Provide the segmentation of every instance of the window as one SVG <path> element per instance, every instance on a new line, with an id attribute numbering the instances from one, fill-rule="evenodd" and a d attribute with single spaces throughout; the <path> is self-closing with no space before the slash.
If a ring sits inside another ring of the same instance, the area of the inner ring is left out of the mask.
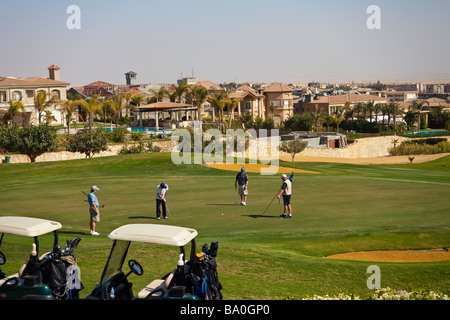
<path id="1" fill-rule="evenodd" d="M 60 95 L 60 91 L 55 89 L 56 90 L 52 90 L 51 92 L 51 96 L 55 96 L 57 98 L 55 99 L 59 99 L 61 98 Z"/>
<path id="2" fill-rule="evenodd" d="M 251 110 L 251 102 L 245 102 L 246 109 L 247 111 Z"/>
<path id="3" fill-rule="evenodd" d="M 284 107 L 289 107 L 290 103 L 289 105 L 289 100 L 284 100 Z"/>
<path id="4" fill-rule="evenodd" d="M 22 98 L 22 93 L 19 91 L 13 91 L 12 94 L 12 100 L 15 101 L 20 101 Z"/>
<path id="5" fill-rule="evenodd" d="M 281 106 L 281 101 L 279 100 L 274 100 L 269 103 L 276 107 Z"/>
<path id="6" fill-rule="evenodd" d="M 0 102 L 6 102 L 6 96 L 7 98 L 6 93 L 5 91 L 1 91 L 0 94 Z"/>

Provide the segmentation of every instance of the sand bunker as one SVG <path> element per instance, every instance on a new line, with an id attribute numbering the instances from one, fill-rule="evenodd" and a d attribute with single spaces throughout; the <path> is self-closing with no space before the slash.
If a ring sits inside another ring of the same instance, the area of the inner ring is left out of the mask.
<path id="1" fill-rule="evenodd" d="M 258 164 L 232 164 L 204 163 L 208 166 L 217 169 L 223 170 L 234 171 L 238 172 L 244 166 L 247 172 L 261 172 L 261 168 L 270 168 L 270 165 Z M 315 174 L 319 173 L 307 170 L 292 168 L 279 166 L 277 172 L 273 172 L 274 174 L 279 173 L 284 173 L 289 174 L 293 172 L 296 173 L 306 173 Z"/>
<path id="2" fill-rule="evenodd" d="M 354 260 L 361 261 L 390 262 L 423 262 L 446 261 L 450 261 L 450 251 L 447 249 L 418 249 L 416 250 L 392 250 L 370 251 L 351 252 L 327 256 L 324 258 L 331 259 Z"/>

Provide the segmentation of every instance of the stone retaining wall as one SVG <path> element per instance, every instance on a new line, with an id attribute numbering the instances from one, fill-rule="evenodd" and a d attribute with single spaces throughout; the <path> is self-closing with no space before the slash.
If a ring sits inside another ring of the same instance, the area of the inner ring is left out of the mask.
<path id="1" fill-rule="evenodd" d="M 58 152 L 53 152 L 45 153 L 40 156 L 36 159 L 36 162 L 54 161 L 58 161 L 80 159 L 84 159 L 85 155 L 80 153 L 76 153 L 65 151 Z M 95 154 L 94 157 L 114 156 L 118 154 L 124 144 L 113 144 L 108 146 L 108 150 L 100 152 L 99 154 Z M 167 141 L 154 141 L 152 144 L 161 148 L 161 152 L 169 152 L 172 150 L 173 146 L 177 144 L 177 142 Z M 10 156 L 10 163 L 29 163 L 30 161 L 28 156 L 19 154 L 7 155 Z M 4 160 L 6 155 L 0 155 L 0 164 Z"/>

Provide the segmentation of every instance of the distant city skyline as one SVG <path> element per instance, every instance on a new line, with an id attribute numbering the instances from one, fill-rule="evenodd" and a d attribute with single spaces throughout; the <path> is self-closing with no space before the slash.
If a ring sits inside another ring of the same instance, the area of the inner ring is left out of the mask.
<path id="1" fill-rule="evenodd" d="M 17 77 L 48 76 L 47 67 L 53 64 L 61 66 L 61 80 L 78 87 L 98 80 L 116 84 L 125 84 L 125 72 L 132 71 L 137 73 L 137 83 L 174 83 L 182 76 L 191 76 L 192 70 L 197 78 L 218 83 L 229 82 L 271 82 L 302 83 L 314 81 L 326 82 L 403 81 L 450 80 L 450 73 L 448 32 L 450 28 L 450 0 L 420 1 L 416 0 L 370 1 L 363 0 L 323 1 L 283 0 L 203 1 L 113 1 L 109 0 L 39 1 L 16 0 L 2 3 L 0 26 L 5 35 L 0 57 L 0 77 L 8 76 Z M 365 12 L 371 4 L 380 7 L 380 30 L 370 30 L 365 23 L 372 14 Z M 80 7 L 80 29 L 70 30 L 66 21 L 72 16 L 66 10 L 71 4 Z"/>

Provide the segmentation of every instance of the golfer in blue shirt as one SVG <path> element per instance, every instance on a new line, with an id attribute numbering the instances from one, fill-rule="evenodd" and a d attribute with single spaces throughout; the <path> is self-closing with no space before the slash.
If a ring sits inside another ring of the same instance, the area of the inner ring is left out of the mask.
<path id="1" fill-rule="evenodd" d="M 99 205 L 98 200 L 95 194 L 99 189 L 99 188 L 95 185 L 91 187 L 91 191 L 88 195 L 88 199 L 90 215 L 90 234 L 93 235 L 99 235 L 99 233 L 95 231 L 96 225 L 96 223 L 100 221 L 99 209 Z"/>
<path id="2" fill-rule="evenodd" d="M 248 183 L 248 177 L 246 173 L 245 172 L 245 167 L 242 167 L 240 172 L 237 174 L 235 182 L 235 189 L 238 188 L 238 193 L 241 197 L 241 201 L 240 205 L 246 206 L 246 198 L 248 194 L 248 189 L 247 191 Z"/>

